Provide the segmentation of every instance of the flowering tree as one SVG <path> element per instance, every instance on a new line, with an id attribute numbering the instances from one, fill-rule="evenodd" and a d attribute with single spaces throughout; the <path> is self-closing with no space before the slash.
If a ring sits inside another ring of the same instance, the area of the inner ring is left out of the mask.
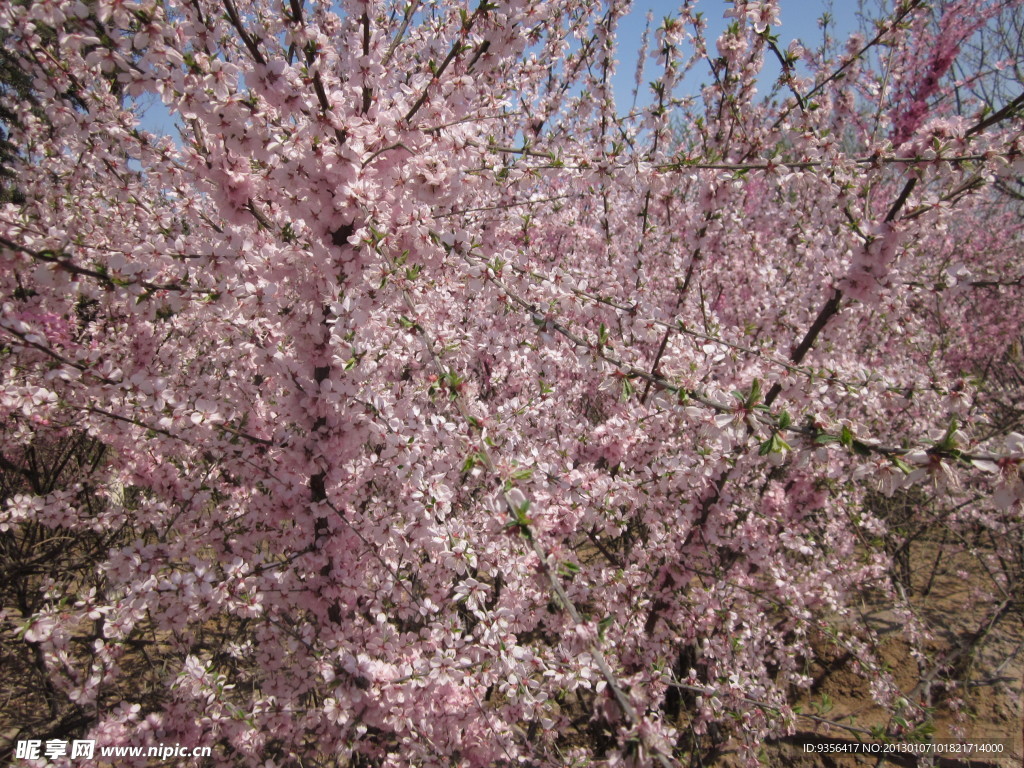
<path id="1" fill-rule="evenodd" d="M 217 765 L 570 765 L 597 759 L 675 765 L 729 738 L 755 760 L 760 743 L 794 728 L 793 704 L 822 633 L 854 655 L 878 702 L 911 724 L 925 713 L 883 670 L 849 603 L 870 586 L 905 607 L 874 497 L 918 489 L 945 525 L 993 536 L 996 592 L 1020 595 L 1024 439 L 975 399 L 976 379 L 1020 337 L 1022 218 L 989 189 L 1022 162 L 1021 98 L 971 111 L 947 81 L 963 45 L 1008 3 L 962 0 L 930 6 L 909 0 L 836 55 L 780 44 L 776 2 L 735 2 L 728 30 L 709 46 L 693 3 L 664 21 L 641 58 L 637 86 L 654 70 L 650 105 L 620 116 L 612 92 L 616 27 L 628 5 L 567 0 L 461 3 L 41 0 L 0 7 L 7 61 L 32 87 L 2 91 L 17 188 L 0 210 L 3 506 L 0 515 L 6 640 L 46 707 L 34 737 L 86 734 L 104 744 L 211 744 Z M 132 105 L 154 95 L 181 125 L 179 142 L 140 130 Z M 710 83 L 696 99 L 680 93 L 682 76 L 704 66 Z M 783 74 L 766 99 L 757 97 L 766 58 L 778 61 Z M 1018 604 L 993 598 L 993 621 Z"/>

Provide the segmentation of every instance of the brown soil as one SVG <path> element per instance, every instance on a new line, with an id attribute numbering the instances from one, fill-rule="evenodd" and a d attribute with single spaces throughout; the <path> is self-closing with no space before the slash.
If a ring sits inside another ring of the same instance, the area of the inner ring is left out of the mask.
<path id="1" fill-rule="evenodd" d="M 913 656 L 903 622 L 880 595 L 865 595 L 861 608 L 863 624 L 875 634 L 872 644 L 878 661 L 892 676 L 900 692 L 914 703 L 930 707 L 924 730 L 890 738 L 892 742 L 934 741 L 1001 742 L 1002 754 L 950 755 L 926 759 L 907 754 L 859 755 L 846 753 L 808 752 L 805 745 L 816 744 L 815 749 L 844 749 L 857 740 L 879 744 L 884 740 L 871 729 L 897 732 L 889 713 L 872 700 L 868 682 L 872 675 L 856 671 L 851 655 L 823 636 L 815 643 L 818 657 L 812 665 L 813 687 L 797 699 L 802 713 L 794 736 L 767 746 L 764 764 L 771 768 L 833 766 L 845 768 L 887 765 L 966 767 L 974 768 L 1024 766 L 1024 622 L 1016 595 L 1017 608 L 1008 612 L 971 652 L 956 654 L 987 622 L 999 603 L 980 599 L 971 591 L 985 581 L 978 558 L 968 553 L 941 552 L 936 542 L 921 542 L 912 553 L 910 600 L 916 615 L 925 622 L 932 636 L 921 644 L 925 655 L 920 662 Z M 727 748 L 714 766 L 722 768 L 741 765 L 736 751 Z M 951 662 L 943 672 L 934 674 L 931 687 L 920 685 L 945 658 Z M 949 679 L 962 682 L 954 692 L 947 689 Z M 959 709 L 950 704 L 961 698 Z"/>

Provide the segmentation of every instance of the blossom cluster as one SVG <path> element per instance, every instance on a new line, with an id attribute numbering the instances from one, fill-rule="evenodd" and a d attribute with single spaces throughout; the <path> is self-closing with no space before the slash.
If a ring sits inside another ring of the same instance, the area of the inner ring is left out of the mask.
<path id="1" fill-rule="evenodd" d="M 891 530 L 876 499 L 920 495 L 950 524 L 998 536 L 993 562 L 1020 564 L 1024 441 L 986 398 L 986 376 L 1020 341 L 1022 220 L 992 186 L 1024 153 L 1020 112 L 963 105 L 943 90 L 942 79 L 992 3 L 960 0 L 938 15 L 912 1 L 841 52 L 777 48 L 778 2 L 735 2 L 728 30 L 710 47 L 692 3 L 663 23 L 641 68 L 657 69 L 649 103 L 619 115 L 612 90 L 615 29 L 628 4 L 538 0 L 461 4 L 414 1 L 42 0 L 0 6 L 3 45 L 32 83 L 32 100 L 0 87 L 20 195 L 0 207 L 0 444 L 6 481 L 0 506 L 0 542 L 19 557 L 58 541 L 60 562 L 4 561 L 21 592 L 2 591 L 2 630 L 30 652 L 52 710 L 78 712 L 81 732 L 104 743 L 213 745 L 215 765 L 581 765 L 594 760 L 672 765 L 708 738 L 728 739 L 755 762 L 758 745 L 795 728 L 792 693 L 809 688 L 808 662 L 826 641 L 851 652 L 884 707 L 899 694 L 852 606 L 867 587 L 892 592 Z M 142 130 L 135 112 L 149 98 L 174 117 L 178 139 Z M 696 100 L 676 94 L 684 69 L 703 65 L 710 83 Z M 789 62 L 770 98 L 757 97 L 766 57 Z"/>

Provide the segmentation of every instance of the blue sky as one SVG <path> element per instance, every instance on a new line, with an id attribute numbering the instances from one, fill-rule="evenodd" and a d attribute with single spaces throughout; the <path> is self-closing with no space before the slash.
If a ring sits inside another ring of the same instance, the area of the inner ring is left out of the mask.
<path id="1" fill-rule="evenodd" d="M 858 3 L 849 1 L 827 2 L 823 0 L 780 0 L 780 25 L 773 28 L 783 51 L 793 39 L 800 39 L 805 47 L 815 49 L 822 43 L 822 32 L 818 21 L 826 11 L 831 15 L 830 35 L 843 42 L 857 27 L 856 10 Z M 632 99 L 637 55 L 649 10 L 653 13 L 649 45 L 654 44 L 654 31 L 665 17 L 676 13 L 680 3 L 669 0 L 635 0 L 633 10 L 620 24 L 618 32 L 619 48 L 619 64 L 614 81 L 616 97 L 620 112 L 628 111 Z M 724 14 L 733 4 L 727 0 L 697 0 L 696 10 L 703 13 L 708 23 L 706 34 L 710 51 L 714 52 L 714 42 L 730 20 L 724 18 Z M 709 74 L 706 69 L 695 69 L 675 94 L 696 93 Z M 774 78 L 778 73 L 778 67 L 773 60 L 766 60 L 765 73 Z M 656 72 L 649 69 L 645 74 L 644 84 L 655 78 Z M 642 104 L 646 102 L 645 94 L 641 91 L 638 101 Z"/>
<path id="2" fill-rule="evenodd" d="M 780 25 L 774 29 L 784 50 L 793 39 L 800 39 L 806 47 L 817 48 L 823 36 L 817 20 L 827 11 L 833 16 L 832 28 L 834 37 L 843 40 L 856 28 L 856 2 L 838 0 L 834 3 L 823 0 L 781 0 Z M 618 53 L 619 65 L 613 83 L 620 112 L 628 112 L 632 99 L 637 54 L 649 10 L 654 14 L 650 42 L 654 42 L 653 32 L 666 16 L 675 14 L 679 6 L 678 0 L 636 0 L 632 11 L 621 21 L 618 33 L 619 45 Z M 707 35 L 710 49 L 714 50 L 714 41 L 728 23 L 723 14 L 733 4 L 727 0 L 698 0 L 696 7 L 708 21 Z M 143 101 L 141 127 L 145 130 L 176 136 L 173 124 L 162 104 L 151 99 Z M 695 70 L 676 92 L 677 96 L 696 93 L 708 74 L 706 70 Z M 769 78 L 777 77 L 778 67 L 769 60 L 765 71 Z M 639 104 L 649 103 L 646 86 L 639 95 Z M 645 75 L 644 83 L 656 78 L 656 72 L 650 69 Z"/>

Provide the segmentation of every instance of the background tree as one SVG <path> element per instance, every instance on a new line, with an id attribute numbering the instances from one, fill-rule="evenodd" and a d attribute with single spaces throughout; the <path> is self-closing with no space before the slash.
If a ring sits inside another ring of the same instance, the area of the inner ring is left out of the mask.
<path id="1" fill-rule="evenodd" d="M 59 729 L 114 744 L 214 745 L 216 765 L 586 764 L 594 760 L 701 764 L 727 743 L 755 762 L 764 743 L 796 728 L 794 707 L 823 645 L 851 654 L 887 719 L 878 737 L 926 733 L 932 692 L 961 657 L 929 658 L 900 557 L 916 533 L 877 499 L 922 499 L 919 523 L 992 544 L 978 557 L 992 575 L 972 604 L 988 613 L 971 647 L 1019 607 L 1023 439 L 976 399 L 979 365 L 1019 333 L 1021 218 L 992 187 L 1021 161 L 1021 118 L 1015 107 L 961 112 L 938 92 L 964 44 L 1002 5 L 961 1 L 935 17 L 921 2 L 905 2 L 834 56 L 804 54 L 774 38 L 775 2 L 735 2 L 727 31 L 711 44 L 692 3 L 660 25 L 645 66 L 657 70 L 651 105 L 619 116 L 610 86 L 622 3 L 516 2 L 503 4 L 143 2 L 41 3 L 0 7 L 12 65 L 32 80 L 45 120 L 5 88 L 0 99 L 17 129 L 19 190 L 1 211 L 4 506 L 0 520 L 12 587 L 2 613 L 6 643 L 41 681 Z M 855 608 L 868 589 L 885 595 L 923 662 L 917 686 L 905 691 L 884 666 L 876 631 Z M 181 143 L 140 131 L 130 103 L 154 93 L 181 124 Z M 757 79 L 767 55 L 782 61 L 781 99 L 759 100 Z M 679 94 L 681 73 L 703 63 L 710 77 L 698 101 Z M 979 302 L 964 273 L 1001 283 L 999 300 Z M 56 542 L 72 559 L 33 561 L 27 551 Z M 681 142 L 672 121 L 681 112 L 692 129 Z"/>

